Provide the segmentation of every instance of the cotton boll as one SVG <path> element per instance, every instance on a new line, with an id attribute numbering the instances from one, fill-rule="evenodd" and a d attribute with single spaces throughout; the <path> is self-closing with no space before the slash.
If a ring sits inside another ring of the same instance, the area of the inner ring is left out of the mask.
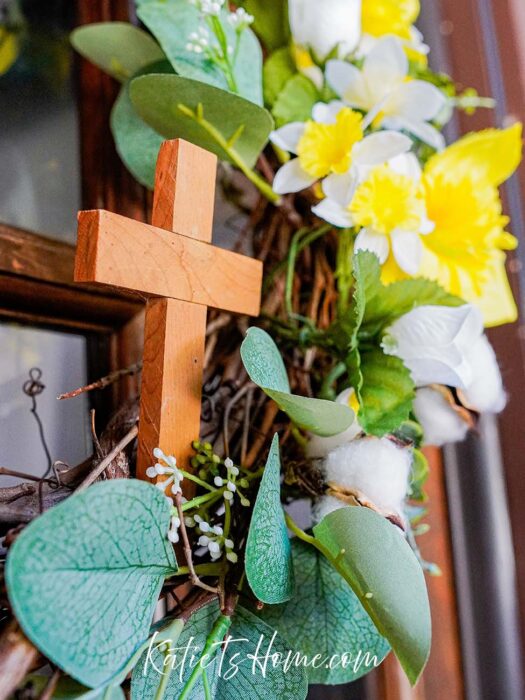
<path id="1" fill-rule="evenodd" d="M 411 451 L 407 448 L 398 447 L 391 441 L 385 438 L 366 437 L 368 438 L 357 439 L 330 452 L 323 464 L 324 477 L 327 482 L 332 482 L 344 488 L 358 490 L 380 509 L 402 515 L 404 500 L 407 492 L 412 459 Z"/>
<path id="2" fill-rule="evenodd" d="M 317 0 L 290 0 L 288 5 L 290 25 L 294 42 L 299 45 L 312 48 L 319 59 L 323 59 L 335 48 L 340 46 L 343 54 L 355 49 L 359 40 L 361 31 L 361 0 L 325 0 L 321 3 Z"/>
<path id="3" fill-rule="evenodd" d="M 424 440 L 427 445 L 441 446 L 448 443 L 458 442 L 464 440 L 470 426 L 467 420 L 457 411 L 451 405 L 444 394 L 440 390 L 429 387 L 425 387 L 417 390 L 413 408 L 416 417 L 424 430 Z M 443 389 L 444 393 L 449 390 Z"/>
<path id="4" fill-rule="evenodd" d="M 327 495 L 317 499 L 312 508 L 312 518 L 314 523 L 319 523 L 329 514 L 343 507 L 352 507 L 347 505 L 342 501 L 336 497 Z"/>
<path id="5" fill-rule="evenodd" d="M 495 353 L 487 337 L 483 334 L 472 347 L 467 357 L 468 362 L 471 368 L 472 378 L 467 387 L 459 392 L 462 400 L 467 407 L 481 413 L 500 413 L 505 407 L 507 399 L 504 389 L 501 375 Z"/>
<path id="6" fill-rule="evenodd" d="M 307 456 L 311 459 L 319 459 L 324 458 L 333 450 L 354 440 L 362 431 L 362 429 L 356 418 L 353 423 L 344 431 L 336 435 L 329 437 L 324 437 L 312 435 L 310 439 L 306 450 Z M 353 404 L 354 388 L 349 388 L 340 393 L 336 398 L 336 402 L 354 408 Z"/>

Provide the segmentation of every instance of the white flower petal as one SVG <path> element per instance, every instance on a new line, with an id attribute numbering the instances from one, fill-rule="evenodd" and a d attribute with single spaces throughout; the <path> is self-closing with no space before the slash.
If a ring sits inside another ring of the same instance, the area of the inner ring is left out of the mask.
<path id="1" fill-rule="evenodd" d="M 406 136 L 395 131 L 380 131 L 366 137 L 355 145 L 352 151 L 352 158 L 355 165 L 379 165 L 398 155 L 409 151 L 412 146 L 411 140 Z"/>
<path id="2" fill-rule="evenodd" d="M 412 276 L 416 276 L 420 268 L 423 252 L 423 246 L 418 233 L 399 230 L 392 231 L 392 249 L 394 257 L 399 266 L 403 271 Z"/>
<path id="3" fill-rule="evenodd" d="M 332 174 L 326 177 L 322 183 L 322 188 L 325 195 L 336 202 L 343 207 L 347 207 L 350 203 L 353 197 L 356 188 L 358 184 L 357 174 L 353 168 L 344 174 Z"/>
<path id="4" fill-rule="evenodd" d="M 277 171 L 273 184 L 274 191 L 278 194 L 284 194 L 298 192 L 311 186 L 317 179 L 311 176 L 302 169 L 299 158 L 295 158 L 286 163 Z"/>
<path id="5" fill-rule="evenodd" d="M 342 42 L 348 51 L 352 51 L 356 46 L 359 40 L 361 21 L 361 0 L 323 0 L 322 4 L 317 0 L 289 0 L 288 14 L 293 38 L 296 44 L 311 47 L 319 58 L 323 59 Z"/>
<path id="6" fill-rule="evenodd" d="M 472 369 L 472 380 L 462 392 L 462 398 L 470 408 L 482 413 L 500 413 L 505 407 L 507 400 L 500 371 L 495 353 L 487 337 L 483 334 L 472 347 L 468 354 L 467 359 Z"/>
<path id="7" fill-rule="evenodd" d="M 356 67 L 345 61 L 336 60 L 332 60 L 327 63 L 326 70 L 326 79 L 331 88 L 347 103 L 352 106 L 367 110 L 370 106 L 370 101 L 364 77 L 361 71 Z"/>
<path id="8" fill-rule="evenodd" d="M 334 100 L 328 103 L 320 102 L 316 103 L 312 109 L 312 119 L 319 123 L 330 124 L 334 124 L 341 109 L 345 107 L 344 103 L 338 100 Z"/>
<path id="9" fill-rule="evenodd" d="M 270 133 L 270 141 L 281 149 L 295 154 L 296 152 L 297 146 L 305 130 L 305 124 L 302 122 L 292 122 Z"/>
<path id="10" fill-rule="evenodd" d="M 422 169 L 416 156 L 412 153 L 404 153 L 390 159 L 388 162 L 389 167 L 395 172 L 399 174 L 412 179 L 416 182 L 420 182 L 422 175 Z"/>
<path id="11" fill-rule="evenodd" d="M 404 117 L 390 116 L 383 120 L 383 125 L 385 128 L 396 129 L 407 131 L 412 134 L 417 138 L 439 151 L 443 150 L 445 146 L 445 140 L 442 134 L 434 127 L 426 122 L 418 121 Z"/>
<path id="12" fill-rule="evenodd" d="M 376 254 L 381 264 L 382 264 L 387 260 L 389 252 L 389 241 L 387 236 L 381 233 L 377 232 L 370 228 L 365 227 L 360 232 L 356 238 L 354 248 L 356 252 L 359 250 L 367 250 Z"/>
<path id="13" fill-rule="evenodd" d="M 427 82 L 420 80 L 414 80 L 403 84 L 396 90 L 395 97 L 397 105 L 396 115 L 416 121 L 432 121 L 446 105 L 447 99 L 443 93 L 435 86 Z"/>
<path id="14" fill-rule="evenodd" d="M 336 201 L 329 198 L 325 198 L 316 206 L 312 207 L 312 211 L 315 215 L 333 225 L 342 228 L 349 228 L 353 226 L 353 220 L 349 211 L 336 202 Z"/>
<path id="15" fill-rule="evenodd" d="M 389 35 L 382 38 L 376 43 L 366 57 L 363 66 L 363 72 L 369 85 L 374 84 L 387 87 L 396 85 L 403 80 L 408 73 L 408 59 L 403 49 L 401 41 L 397 37 Z"/>

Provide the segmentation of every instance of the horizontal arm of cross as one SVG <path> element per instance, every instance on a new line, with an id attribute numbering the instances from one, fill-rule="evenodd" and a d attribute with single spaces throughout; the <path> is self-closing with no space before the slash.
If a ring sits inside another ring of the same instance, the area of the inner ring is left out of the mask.
<path id="1" fill-rule="evenodd" d="M 78 240 L 75 273 L 75 281 L 103 284 L 139 292 L 148 296 L 173 298 L 236 313 L 258 316 L 260 307 L 260 293 L 262 278 L 262 266 L 261 262 L 186 236 L 146 224 L 103 210 L 93 210 L 79 212 Z"/>

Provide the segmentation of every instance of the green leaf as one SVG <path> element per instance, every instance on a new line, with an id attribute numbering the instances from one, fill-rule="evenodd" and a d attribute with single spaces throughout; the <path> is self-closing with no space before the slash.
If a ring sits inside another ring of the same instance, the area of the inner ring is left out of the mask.
<path id="1" fill-rule="evenodd" d="M 280 479 L 281 467 L 278 435 L 275 433 L 259 489 L 250 524 L 246 548 L 245 565 L 247 579 L 254 594 L 262 603 L 273 604 L 282 603 L 290 599 L 294 590 L 294 575 L 292 564 L 290 543 L 280 497 Z"/>
<path id="2" fill-rule="evenodd" d="M 312 110 L 314 106 L 320 99 L 320 93 L 314 84 L 305 76 L 301 74 L 297 74 L 288 80 L 279 95 L 274 105 L 272 113 L 276 121 L 277 126 L 280 127 L 288 123 L 298 121 L 303 122 L 311 119 Z"/>
<path id="3" fill-rule="evenodd" d="M 423 489 L 430 472 L 428 460 L 423 453 L 418 449 L 414 449 L 413 454 L 412 469 L 410 487 L 410 498 L 413 500 L 423 502 L 427 500 L 427 497 Z"/>
<path id="4" fill-rule="evenodd" d="M 286 84 L 297 72 L 296 67 L 294 63 L 288 47 L 284 47 L 271 54 L 264 64 L 263 73 L 264 98 L 266 104 L 272 107 Z"/>
<path id="5" fill-rule="evenodd" d="M 164 138 L 145 123 L 138 115 L 129 97 L 130 81 L 127 81 L 122 87 L 111 112 L 111 127 L 117 150 L 126 167 L 141 184 L 152 190 L 154 186 L 156 161 L 160 147 Z M 148 66 L 143 70 L 139 71 L 138 75 L 151 72 L 160 73 L 172 73 L 171 65 L 166 61 Z"/>
<path id="6" fill-rule="evenodd" d="M 248 700 L 305 700 L 307 693 L 307 678 L 304 669 L 293 666 L 285 673 L 281 666 L 271 664 L 271 653 L 287 653 L 287 646 L 278 636 L 272 643 L 273 630 L 257 617 L 241 606 L 237 606 L 229 633 L 232 641 L 224 652 L 218 651 L 213 659 L 205 662 L 212 700 L 231 700 L 241 698 Z M 177 665 L 171 674 L 164 698 L 178 698 L 191 672 L 189 660 L 181 667 L 184 650 L 189 646 L 190 654 L 195 654 L 195 662 L 199 657 L 220 613 L 218 604 L 214 602 L 197 611 L 191 616 L 177 642 Z M 135 668 L 132 678 L 132 700 L 154 700 L 161 676 L 156 669 L 162 669 L 162 653 L 154 646 L 150 655 L 146 652 Z M 264 664 L 264 656 L 271 643 L 270 659 L 264 675 L 260 665 L 248 658 L 248 654 L 255 654 L 260 641 L 259 655 L 260 664 Z M 201 678 L 185 700 L 204 700 L 205 696 Z"/>
<path id="7" fill-rule="evenodd" d="M 359 369 L 360 379 L 354 386 L 360 406 L 358 417 L 359 423 L 368 434 L 382 436 L 396 430 L 405 421 L 409 418 L 415 396 L 415 386 L 409 371 L 398 357 L 385 355 L 380 349 L 372 349 L 360 354 L 360 365 Z"/>
<path id="8" fill-rule="evenodd" d="M 74 48 L 84 57 L 121 82 L 124 82 L 147 65 L 165 58 L 161 49 L 149 34 L 131 24 L 123 22 L 92 23 L 75 29 L 71 35 L 71 42 Z"/>
<path id="9" fill-rule="evenodd" d="M 431 622 L 427 590 L 422 569 L 414 554 L 399 529 L 384 518 L 369 509 L 360 507 L 344 507 L 326 516 L 314 529 L 314 535 L 322 545 L 328 549 L 332 557 L 337 558 L 337 568 L 347 581 L 379 631 L 388 641 L 412 684 L 416 683 L 425 666 L 430 652 L 431 634 Z"/>
<path id="10" fill-rule="evenodd" d="M 18 537 L 7 558 L 6 577 L 9 598 L 15 614 L 26 635 L 47 657 L 79 682 L 94 688 L 107 684 L 148 635 L 153 612 L 165 577 L 176 572 L 177 566 L 172 546 L 166 537 L 170 516 L 170 507 L 166 498 L 154 486 L 136 480 L 116 480 L 96 484 L 78 495 L 74 495 L 33 521 Z"/>
<path id="11" fill-rule="evenodd" d="M 189 38 L 203 23 L 199 9 L 186 0 L 172 0 L 168 3 L 161 0 L 142 4 L 138 9 L 138 16 L 156 37 L 176 71 L 182 76 L 203 82 L 223 90 L 229 90 L 228 82 L 223 71 L 214 63 L 207 58 L 204 52 L 200 55 L 186 49 Z M 258 105 L 262 105 L 262 55 L 259 41 L 248 27 L 241 34 L 233 70 L 238 94 L 248 100 Z M 235 31 L 226 20 L 228 12 L 224 10 L 218 15 L 229 46 L 236 47 L 237 36 Z M 214 37 L 210 29 L 210 38 Z"/>
<path id="12" fill-rule="evenodd" d="M 62 676 L 59 680 L 53 692 L 53 700 L 125 700 L 125 695 L 120 686 L 113 686 L 94 689 L 87 688 L 71 678 Z M 49 677 L 35 674 L 29 676 L 25 682 L 24 687 L 29 683 L 34 692 L 41 694 L 44 690 L 49 681 Z"/>
<path id="13" fill-rule="evenodd" d="M 418 306 L 427 305 L 460 306 L 465 303 L 462 299 L 447 292 L 435 282 L 424 278 L 409 279 L 396 282 L 386 286 L 381 283 L 381 269 L 377 255 L 367 251 L 360 251 L 354 257 L 354 275 L 356 282 L 355 296 L 358 331 L 362 326 L 368 335 L 377 333 L 400 317 Z"/>
<path id="14" fill-rule="evenodd" d="M 284 363 L 278 349 L 270 335 L 260 328 L 250 328 L 241 346 L 241 357 L 246 370 L 251 380 L 261 388 L 298 426 L 321 436 L 331 436 L 342 432 L 351 425 L 354 419 L 353 411 L 347 406 L 331 401 L 298 396 L 291 393 Z"/>
<path id="15" fill-rule="evenodd" d="M 244 7 L 254 18 L 253 28 L 255 32 L 261 39 L 267 48 L 271 51 L 281 47 L 288 42 L 290 34 L 289 27 L 287 5 L 286 0 L 272 0 L 272 3 L 267 0 L 241 0 L 235 5 Z"/>
<path id="16" fill-rule="evenodd" d="M 273 120 L 266 110 L 238 96 L 194 80 L 173 75 L 148 75 L 133 79 L 130 89 L 131 100 L 140 117 L 155 130 L 166 138 L 182 138 L 213 152 L 222 160 L 234 162 L 217 138 L 228 141 L 235 137 L 235 143 L 231 146 L 249 168 L 253 166 L 268 140 L 269 135 L 273 127 Z M 200 112 L 206 124 L 199 122 L 196 116 Z"/>
<path id="17" fill-rule="evenodd" d="M 390 650 L 388 643 L 377 631 L 369 616 L 348 584 L 327 559 L 311 546 L 295 538 L 292 542 L 292 550 L 297 592 L 290 602 L 284 605 L 265 607 L 258 614 L 270 627 L 274 628 L 284 637 L 288 636 L 293 642 L 293 649 L 312 659 L 319 653 L 323 661 L 315 668 L 311 666 L 307 669 L 309 683 L 334 685 L 352 682 L 377 667 Z M 348 664 L 331 665 L 325 660 L 347 654 Z"/>

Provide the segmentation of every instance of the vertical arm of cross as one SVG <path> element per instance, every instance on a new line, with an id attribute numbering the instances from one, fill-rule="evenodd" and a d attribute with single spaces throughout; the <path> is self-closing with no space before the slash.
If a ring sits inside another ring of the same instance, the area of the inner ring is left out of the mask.
<path id="1" fill-rule="evenodd" d="M 153 448 L 159 447 L 167 453 L 175 455 L 180 465 L 186 468 L 191 454 L 191 442 L 199 437 L 205 335 L 207 306 L 169 298 L 152 298 L 147 303 L 146 312 L 144 358 L 142 381 L 137 476 L 144 479 L 147 467 L 151 465 Z M 157 163 L 152 222 L 155 226 L 206 242 L 211 242 L 217 160 L 214 155 L 187 142 L 177 140 L 164 142 L 160 150 Z"/>

